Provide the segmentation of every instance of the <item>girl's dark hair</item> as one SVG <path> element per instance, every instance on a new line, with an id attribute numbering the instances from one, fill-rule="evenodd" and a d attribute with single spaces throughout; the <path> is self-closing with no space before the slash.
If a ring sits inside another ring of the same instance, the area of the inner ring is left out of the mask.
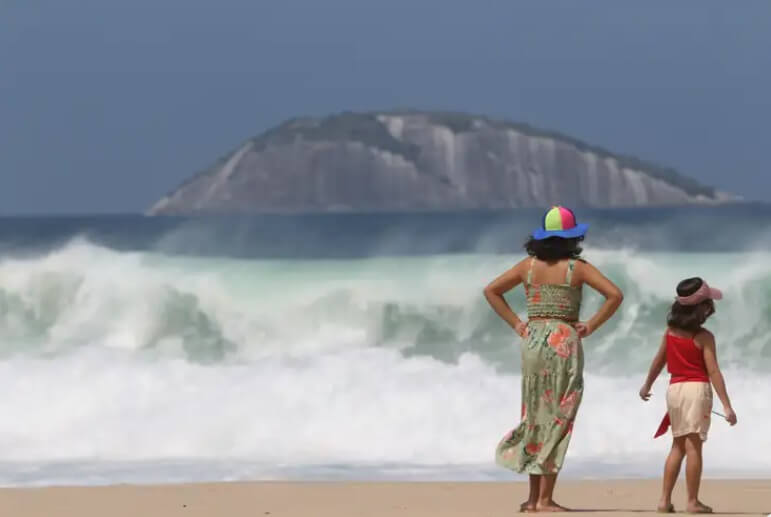
<path id="1" fill-rule="evenodd" d="M 536 240 L 531 236 L 524 246 L 529 256 L 535 257 L 546 262 L 553 262 L 564 259 L 579 259 L 582 251 L 580 244 L 585 237 L 571 238 L 550 237 L 542 240 Z"/>
<path id="2" fill-rule="evenodd" d="M 673 304 L 668 315 L 667 322 L 669 326 L 683 331 L 695 333 L 700 331 L 703 325 L 710 316 L 715 312 L 714 300 L 708 299 L 696 305 L 682 305 L 676 301 Z M 677 287 L 677 292 L 678 296 L 685 297 L 694 294 L 704 283 L 702 279 L 698 277 L 694 277 L 681 281 Z"/>

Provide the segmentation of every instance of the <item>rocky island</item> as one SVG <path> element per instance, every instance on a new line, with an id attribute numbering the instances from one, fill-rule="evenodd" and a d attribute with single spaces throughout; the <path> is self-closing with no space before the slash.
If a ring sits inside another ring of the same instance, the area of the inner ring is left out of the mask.
<path id="1" fill-rule="evenodd" d="M 721 203 L 739 200 L 736 196 L 718 191 L 667 168 L 628 156 L 618 155 L 558 133 L 468 114 L 414 111 L 343 113 L 321 118 L 295 118 L 246 141 L 209 168 L 197 174 L 151 207 L 148 214 L 208 214 L 421 211 L 488 210 L 546 206 L 557 203 L 579 207 L 623 207 Z"/>

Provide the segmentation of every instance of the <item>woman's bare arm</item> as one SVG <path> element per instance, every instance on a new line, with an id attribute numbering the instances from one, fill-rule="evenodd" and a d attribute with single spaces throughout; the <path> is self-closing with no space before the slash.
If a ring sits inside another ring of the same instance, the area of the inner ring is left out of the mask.
<path id="1" fill-rule="evenodd" d="M 666 335 L 662 338 L 660 346 L 651 364 L 648 375 L 644 384 L 639 393 L 640 397 L 645 401 L 648 401 L 651 396 L 650 390 L 666 364 Z"/>
<path id="2" fill-rule="evenodd" d="M 511 308 L 505 299 L 503 295 L 510 290 L 524 282 L 528 266 L 528 259 L 526 259 L 504 273 L 490 283 L 484 290 L 484 295 L 491 306 L 500 317 L 504 320 L 519 334 L 524 337 L 526 331 L 523 322 Z"/>
<path id="3" fill-rule="evenodd" d="M 711 382 L 723 406 L 726 419 L 731 425 L 735 425 L 737 421 L 735 413 L 732 407 L 723 376 L 718 364 L 716 352 L 716 345 L 714 335 L 707 331 L 702 331 L 694 338 L 702 348 L 706 368 Z"/>
<path id="4" fill-rule="evenodd" d="M 583 325 L 587 328 L 583 329 L 576 325 L 583 336 L 590 335 L 605 323 L 618 309 L 623 301 L 623 293 L 614 283 L 607 278 L 596 268 L 592 265 L 586 262 L 580 262 L 580 277 L 584 282 L 604 296 L 606 300 L 595 315 Z"/>

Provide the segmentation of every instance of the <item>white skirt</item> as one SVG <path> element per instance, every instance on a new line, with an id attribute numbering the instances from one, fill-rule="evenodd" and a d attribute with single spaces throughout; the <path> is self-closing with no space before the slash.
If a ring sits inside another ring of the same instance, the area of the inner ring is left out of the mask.
<path id="1" fill-rule="evenodd" d="M 678 437 L 685 436 L 689 434 L 699 434 L 702 441 L 706 441 L 711 422 L 711 414 L 713 399 L 711 384 L 707 382 L 683 382 L 670 385 L 667 392 L 667 405 L 670 418 L 673 436 Z"/>

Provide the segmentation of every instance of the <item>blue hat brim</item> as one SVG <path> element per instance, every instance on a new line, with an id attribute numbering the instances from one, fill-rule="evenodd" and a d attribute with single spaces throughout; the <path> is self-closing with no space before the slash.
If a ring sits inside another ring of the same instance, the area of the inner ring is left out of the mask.
<path id="1" fill-rule="evenodd" d="M 552 237 L 556 237 L 568 239 L 581 237 L 585 235 L 589 228 L 589 224 L 578 224 L 574 227 L 567 230 L 549 231 L 539 228 L 532 233 L 532 237 L 536 240 L 544 240 Z"/>

